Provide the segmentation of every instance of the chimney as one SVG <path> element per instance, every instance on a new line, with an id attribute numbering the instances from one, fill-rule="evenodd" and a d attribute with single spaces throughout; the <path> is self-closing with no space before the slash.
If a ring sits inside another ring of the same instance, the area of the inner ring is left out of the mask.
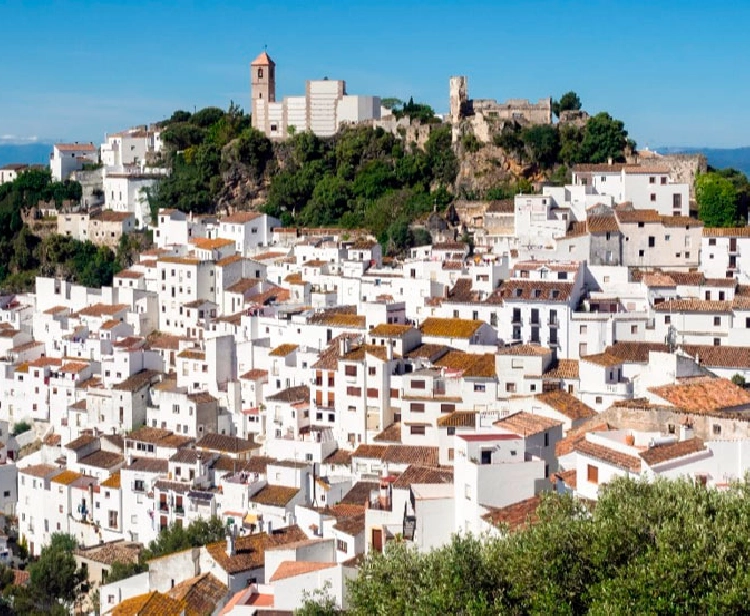
<path id="1" fill-rule="evenodd" d="M 227 533 L 226 538 L 227 546 L 226 551 L 228 556 L 234 556 L 236 553 L 236 544 L 235 525 L 227 526 Z"/>
<path id="2" fill-rule="evenodd" d="M 609 163 L 607 164 L 611 166 L 613 163 L 613 159 L 610 157 L 609 157 L 607 162 Z"/>
<path id="3" fill-rule="evenodd" d="M 694 432 L 693 425 L 689 418 L 686 416 L 684 420 L 679 427 L 679 442 L 690 440 L 694 437 Z"/>

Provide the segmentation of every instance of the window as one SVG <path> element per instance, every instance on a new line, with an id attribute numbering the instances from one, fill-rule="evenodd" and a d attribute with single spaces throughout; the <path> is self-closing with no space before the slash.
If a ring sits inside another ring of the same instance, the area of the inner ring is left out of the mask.
<path id="1" fill-rule="evenodd" d="M 652 176 L 650 177 L 649 178 L 649 183 L 651 184 L 655 184 L 656 178 Z"/>
<path id="2" fill-rule="evenodd" d="M 640 257 L 644 257 L 645 255 L 645 251 L 642 249 L 640 249 L 638 255 Z"/>
<path id="3" fill-rule="evenodd" d="M 426 430 L 424 425 L 414 425 L 410 427 L 410 434 L 413 435 L 425 435 Z"/>
<path id="4" fill-rule="evenodd" d="M 674 193 L 673 196 L 673 209 L 681 209 L 682 207 L 682 195 L 679 193 Z"/>
<path id="5" fill-rule="evenodd" d="M 378 389 L 376 388 L 367 388 L 366 393 L 367 397 L 370 398 L 377 398 L 378 396 Z"/>
<path id="6" fill-rule="evenodd" d="M 716 239 L 714 238 L 710 238 L 708 241 L 708 245 L 711 246 L 716 246 Z"/>
<path id="7" fill-rule="evenodd" d="M 636 325 L 631 325 L 630 332 L 631 330 L 631 335 L 636 335 L 638 332 L 638 326 Z"/>
<path id="8" fill-rule="evenodd" d="M 448 461 L 454 461 L 454 447 L 453 449 L 452 447 L 448 449 Z"/>
<path id="9" fill-rule="evenodd" d="M 714 338 L 713 341 L 713 346 L 721 346 L 721 342 L 719 338 Z"/>
<path id="10" fill-rule="evenodd" d="M 721 326 L 721 317 L 719 316 L 715 316 L 713 320 L 713 322 L 714 326 Z"/>
<path id="11" fill-rule="evenodd" d="M 345 540 L 338 539 L 337 542 L 337 550 L 344 553 L 347 553 L 348 549 L 348 545 Z"/>
<path id="12" fill-rule="evenodd" d="M 590 464 L 587 467 L 587 478 L 588 482 L 598 485 L 598 467 Z"/>
<path id="13" fill-rule="evenodd" d="M 515 383 L 510 382 L 506 383 L 506 392 L 509 393 L 516 393 L 517 391 L 517 387 L 516 383 Z"/>
<path id="14" fill-rule="evenodd" d="M 583 335 L 587 334 L 587 325 L 580 325 L 579 332 L 582 336 Z"/>
<path id="15" fill-rule="evenodd" d="M 425 380 L 412 380 L 412 388 L 415 389 L 425 389 L 426 385 Z"/>
<path id="16" fill-rule="evenodd" d="M 454 404 L 445 403 L 441 404 L 441 410 L 440 408 L 441 413 L 450 413 L 455 411 L 455 404 Z"/>
<path id="17" fill-rule="evenodd" d="M 348 376 L 357 376 L 357 366 L 355 365 L 346 365 L 345 368 L 345 375 Z"/>
<path id="18" fill-rule="evenodd" d="M 668 325 L 671 323 L 671 316 L 667 315 L 666 317 L 665 315 L 664 322 L 667 326 Z"/>
<path id="19" fill-rule="evenodd" d="M 260 80 L 261 79 L 264 77 L 264 72 L 263 68 L 258 68 L 257 71 L 257 76 Z"/>
<path id="20" fill-rule="evenodd" d="M 650 200 L 651 202 L 655 202 L 656 200 L 656 193 L 651 193 L 650 196 Z"/>
<path id="21" fill-rule="evenodd" d="M 666 185 L 667 183 L 667 177 L 664 177 L 664 176 L 660 178 L 660 184 L 662 185 Z"/>
<path id="22" fill-rule="evenodd" d="M 375 376 L 376 374 L 376 367 L 374 366 L 369 366 L 368 369 L 368 375 L 371 376 Z"/>
<path id="23" fill-rule="evenodd" d="M 473 388 L 474 392 L 485 392 L 485 384 L 475 383 Z"/>
<path id="24" fill-rule="evenodd" d="M 670 235 L 665 235 L 665 241 L 670 241 L 671 237 Z"/>
<path id="25" fill-rule="evenodd" d="M 713 424 L 712 430 L 713 434 L 718 436 L 722 434 L 722 429 L 721 425 L 717 424 Z"/>
<path id="26" fill-rule="evenodd" d="M 596 396 L 595 401 L 596 404 L 602 404 L 602 402 L 603 400 L 601 396 Z"/>
<path id="27" fill-rule="evenodd" d="M 649 236 L 648 239 L 648 247 L 655 247 L 655 237 L 653 236 Z"/>
<path id="28" fill-rule="evenodd" d="M 411 403 L 410 408 L 411 412 L 419 413 L 423 413 L 425 411 L 425 407 L 424 403 Z"/>

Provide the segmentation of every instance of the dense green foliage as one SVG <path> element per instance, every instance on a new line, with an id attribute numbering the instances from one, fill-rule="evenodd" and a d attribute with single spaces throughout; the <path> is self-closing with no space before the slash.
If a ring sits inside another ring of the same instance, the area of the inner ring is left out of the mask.
<path id="1" fill-rule="evenodd" d="M 458 161 L 452 149 L 450 129 L 445 125 L 433 130 L 424 151 L 417 149 L 407 152 L 399 139 L 381 129 L 359 127 L 343 131 L 334 138 L 323 140 L 308 132 L 295 134 L 287 143 L 289 154 L 284 170 L 272 176 L 265 211 L 288 225 L 366 227 L 388 248 L 396 250 L 415 245 L 415 239 L 409 229 L 409 223 L 416 217 L 429 211 L 435 206 L 445 206 L 453 199 L 446 189 L 455 179 L 458 169 Z"/>
<path id="2" fill-rule="evenodd" d="M 399 108 L 397 103 L 401 103 L 395 99 L 391 99 L 392 105 L 390 108 L 396 118 L 408 116 L 411 120 L 415 120 L 423 122 L 429 122 L 438 121 L 435 117 L 434 110 L 429 105 L 420 103 L 415 103 L 412 96 L 409 101 L 402 104 Z"/>
<path id="3" fill-rule="evenodd" d="M 30 580 L 28 586 L 22 587 L 12 586 L 5 591 L 9 596 L 12 609 L 8 605 L 8 611 L 1 613 L 24 615 L 30 614 L 37 615 L 46 614 L 61 615 L 71 613 L 72 606 L 89 590 L 84 569 L 77 567 L 73 554 L 77 546 L 74 536 L 54 532 L 51 536 L 49 545 L 43 548 L 37 561 L 29 566 Z"/>
<path id="4" fill-rule="evenodd" d="M 174 523 L 160 532 L 156 540 L 151 541 L 147 549 L 143 554 L 143 562 L 154 558 L 168 554 L 222 540 L 226 535 L 226 529 L 219 518 L 213 517 L 208 520 L 200 519 L 194 521 L 184 528 Z"/>
<path id="5" fill-rule="evenodd" d="M 582 128 L 572 124 L 542 125 L 533 125 L 525 128 L 517 123 L 508 123 L 493 138 L 494 143 L 522 161 L 534 163 L 543 169 L 548 169 L 558 162 L 567 165 L 583 162 L 597 163 L 606 162 L 610 159 L 616 162 L 625 160 L 626 149 L 635 149 L 635 143 L 629 139 L 623 122 L 613 119 L 608 113 L 600 113 L 590 118 Z"/>
<path id="6" fill-rule="evenodd" d="M 142 562 L 126 563 L 116 561 L 111 564 L 110 571 L 106 578 L 106 583 L 108 584 L 123 580 L 143 572 L 148 571 L 148 565 Z"/>
<path id="7" fill-rule="evenodd" d="M 538 510 L 539 523 L 503 538 L 455 537 L 446 547 L 422 555 L 403 543 L 390 543 L 385 554 L 369 554 L 350 588 L 350 615 L 434 614 L 745 614 L 750 596 L 750 573 L 746 560 L 750 545 L 750 485 L 737 484 L 725 491 L 707 489 L 691 481 L 641 480 L 617 479 L 603 488 L 597 505 L 590 512 L 570 497 L 547 496 Z M 306 606 L 301 613 L 335 614 L 329 604 L 323 612 L 320 607 Z"/>
<path id="8" fill-rule="evenodd" d="M 709 172 L 698 176 L 695 181 L 695 194 L 698 205 L 698 217 L 709 227 L 728 227 L 735 226 L 739 222 L 737 189 L 731 180 L 719 173 Z"/>
<path id="9" fill-rule="evenodd" d="M 739 224 L 744 224 L 748 219 L 748 213 L 750 210 L 750 181 L 744 173 L 734 168 L 718 169 L 714 169 L 709 167 L 708 171 L 713 172 L 731 182 L 735 190 L 735 200 L 737 217 Z"/>
<path id="10" fill-rule="evenodd" d="M 580 110 L 582 105 L 580 99 L 576 93 L 572 91 L 569 91 L 561 96 L 560 101 L 554 100 L 552 102 L 552 111 L 558 118 L 562 112 L 572 110 Z"/>
<path id="11" fill-rule="evenodd" d="M 96 246 L 91 243 L 53 235 L 42 240 L 34 235 L 22 219 L 21 213 L 35 206 L 41 201 L 53 201 L 60 206 L 64 200 L 81 200 L 81 185 L 77 182 L 52 182 L 49 172 L 32 170 L 19 175 L 14 181 L 0 185 L 0 286 L 5 290 L 14 292 L 27 290 L 33 286 L 35 275 L 57 275 L 87 286 L 98 287 L 111 283 L 113 275 L 118 267 L 114 253 L 109 248 Z"/>
<path id="12" fill-rule="evenodd" d="M 16 436 L 28 431 L 33 427 L 27 422 L 23 421 L 13 424 L 12 435 Z"/>
<path id="13" fill-rule="evenodd" d="M 153 218 L 159 208 L 175 208 L 188 212 L 204 213 L 214 210 L 216 197 L 222 185 L 221 171 L 222 148 L 237 138 L 235 149 L 239 161 L 252 165 L 260 174 L 271 153 L 271 144 L 264 136 L 250 127 L 250 116 L 232 102 L 227 112 L 211 106 L 194 114 L 184 111 L 177 111 L 166 121 L 162 138 L 168 149 L 172 172 L 169 178 L 161 181 L 149 196 Z"/>

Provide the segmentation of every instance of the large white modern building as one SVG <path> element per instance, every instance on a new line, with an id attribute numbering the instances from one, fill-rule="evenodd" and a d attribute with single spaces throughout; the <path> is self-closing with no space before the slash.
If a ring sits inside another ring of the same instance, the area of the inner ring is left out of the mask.
<path id="1" fill-rule="evenodd" d="M 374 96 L 350 95 L 346 93 L 345 81 L 324 79 L 307 81 L 304 95 L 285 97 L 281 102 L 276 100 L 275 63 L 264 50 L 251 64 L 251 101 L 252 125 L 271 139 L 285 139 L 293 132 L 311 131 L 320 136 L 330 136 L 336 133 L 342 124 L 356 123 L 368 120 L 380 119 L 380 97 Z"/>

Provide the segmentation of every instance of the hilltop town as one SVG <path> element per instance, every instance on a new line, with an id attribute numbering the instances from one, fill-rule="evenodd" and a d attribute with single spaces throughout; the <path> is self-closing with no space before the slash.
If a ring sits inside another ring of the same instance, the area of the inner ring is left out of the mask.
<path id="1" fill-rule="evenodd" d="M 467 76 L 450 78 L 448 115 L 440 117 L 412 102 L 386 107 L 379 96 L 347 94 L 343 80 L 307 81 L 304 95 L 276 99 L 275 64 L 265 51 L 251 63 L 251 116 L 211 109 L 105 135 L 104 143 L 56 143 L 48 177 L 66 190 L 21 210 L 18 231 L 43 238 L 94 245 L 112 272 L 100 287 L 84 286 L 76 264 L 64 275 L 41 259 L 31 290 L 11 289 L 0 296 L 0 507 L 6 521 L 0 557 L 25 582 L 21 554 L 39 558 L 58 532 L 75 538 L 74 559 L 88 583 L 75 599 L 81 614 L 290 614 L 321 588 L 343 609 L 363 559 L 398 542 L 423 553 L 447 545 L 455 534 L 501 538 L 532 521 L 543 495 L 571 496 L 590 506 L 617 477 L 688 479 L 719 491 L 750 471 L 750 390 L 750 232 L 747 226 L 713 226 L 695 189 L 709 173 L 704 157 L 639 152 L 620 126 L 614 151 L 587 150 L 586 126 L 603 118 L 552 101 L 470 99 Z M 509 146 L 539 127 L 575 135 L 589 160 L 546 158 L 528 145 Z M 42 172 L 23 164 L 0 169 L 0 191 Z M 297 178 L 317 165 L 319 176 L 300 192 L 280 193 L 275 177 Z M 208 159 L 214 174 L 185 191 L 174 178 Z M 496 167 L 495 190 L 477 166 Z M 229 138 L 205 145 L 224 130 Z"/>

